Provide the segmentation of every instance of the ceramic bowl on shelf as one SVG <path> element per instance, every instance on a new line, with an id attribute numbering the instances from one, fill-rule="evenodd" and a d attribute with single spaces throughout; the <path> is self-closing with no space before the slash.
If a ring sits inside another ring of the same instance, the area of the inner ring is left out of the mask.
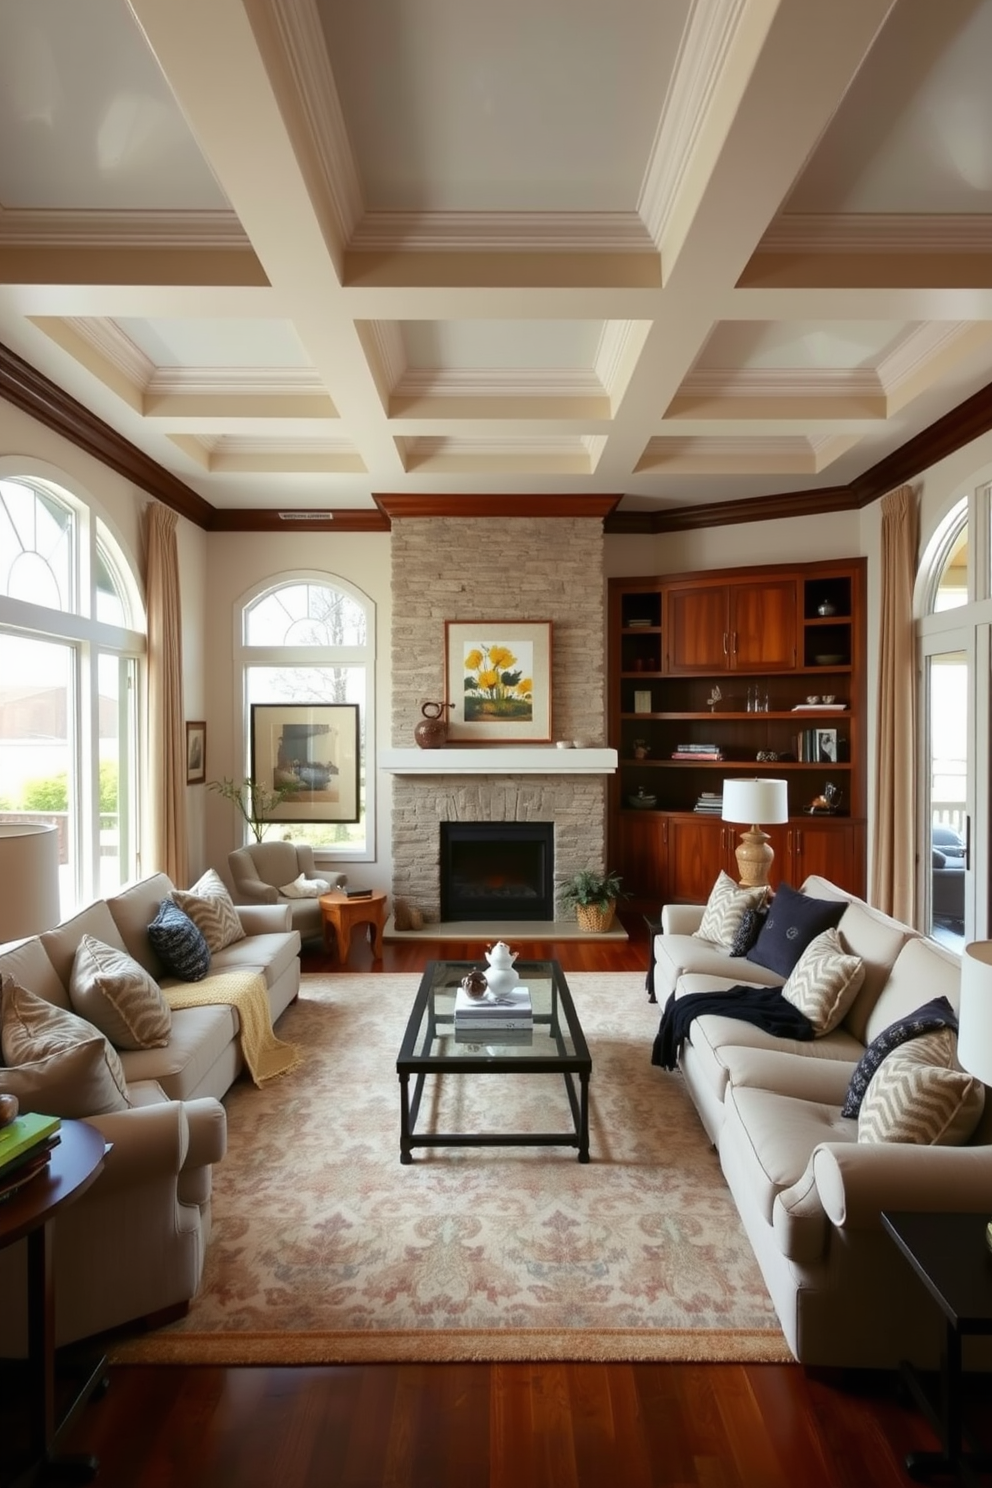
<path id="1" fill-rule="evenodd" d="M 844 654 L 836 653 L 815 654 L 814 660 L 817 665 L 824 666 L 840 665 L 844 663 Z"/>

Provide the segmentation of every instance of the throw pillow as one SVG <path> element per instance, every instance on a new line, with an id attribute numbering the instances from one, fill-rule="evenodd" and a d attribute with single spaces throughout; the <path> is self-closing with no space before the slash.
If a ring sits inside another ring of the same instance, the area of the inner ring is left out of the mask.
<path id="1" fill-rule="evenodd" d="M 866 1090 L 858 1120 L 858 1142 L 897 1142 L 924 1145 L 960 1145 L 968 1140 L 981 1118 L 986 1090 L 980 1080 L 953 1066 L 955 1036 L 949 1028 L 921 1036 L 898 1048 L 883 1060 Z"/>
<path id="2" fill-rule="evenodd" d="M 957 1031 L 957 1017 L 946 997 L 939 997 L 925 1004 L 906 1017 L 895 1022 L 881 1032 L 863 1054 L 852 1076 L 842 1111 L 843 1116 L 851 1118 L 858 1116 L 863 1099 L 872 1078 L 886 1056 L 899 1046 L 919 1036 L 941 1028 Z"/>
<path id="3" fill-rule="evenodd" d="M 805 948 L 820 933 L 837 925 L 847 906 L 846 900 L 823 900 L 804 895 L 783 882 L 776 891 L 769 907 L 765 922 L 753 946 L 745 957 L 788 979 Z"/>
<path id="4" fill-rule="evenodd" d="M 85 933 L 77 946 L 69 984 L 69 994 L 73 1009 L 102 1033 L 116 1049 L 158 1048 L 167 1045 L 171 1029 L 171 1011 L 158 985 L 145 969 L 125 951 L 114 948 Z"/>
<path id="5" fill-rule="evenodd" d="M 0 981 L 0 1049 L 4 1061 L 0 1069 L 0 1090 L 17 1095 L 22 1111 L 37 1111 L 66 1118 L 84 1118 L 127 1109 L 130 1105 L 124 1073 L 117 1053 L 97 1029 L 71 1011 L 54 1006 L 21 985 L 12 976 L 4 975 Z"/>
<path id="6" fill-rule="evenodd" d="M 803 952 L 782 989 L 782 996 L 803 1012 L 812 1024 L 816 1038 L 825 1035 L 838 1025 L 851 1005 L 864 980 L 864 965 L 861 958 L 846 951 L 837 928 L 829 928 L 813 939 Z"/>
<path id="7" fill-rule="evenodd" d="M 285 897 L 296 898 L 316 898 L 329 891 L 329 883 L 322 879 L 307 879 L 303 872 L 295 880 L 288 884 L 281 886 L 280 891 Z"/>
<path id="8" fill-rule="evenodd" d="M 743 913 L 738 931 L 730 948 L 730 956 L 735 957 L 743 957 L 754 944 L 763 925 L 767 912 L 767 908 L 763 906 L 755 909 L 746 909 Z"/>
<path id="9" fill-rule="evenodd" d="M 721 870 L 709 896 L 699 928 L 694 934 L 698 938 L 708 941 L 726 950 L 730 949 L 740 928 L 742 918 L 746 910 L 757 908 L 764 902 L 767 890 L 763 887 L 755 889 L 741 889 L 727 873 Z"/>
<path id="10" fill-rule="evenodd" d="M 210 967 L 210 950 L 201 931 L 185 912 L 171 900 L 163 900 L 155 918 L 148 926 L 149 941 L 168 973 L 185 981 L 199 981 L 205 977 Z"/>
<path id="11" fill-rule="evenodd" d="M 220 876 L 211 868 L 187 891 L 173 890 L 172 899 L 193 921 L 201 931 L 212 954 L 243 938 L 245 934 L 233 902 Z"/>

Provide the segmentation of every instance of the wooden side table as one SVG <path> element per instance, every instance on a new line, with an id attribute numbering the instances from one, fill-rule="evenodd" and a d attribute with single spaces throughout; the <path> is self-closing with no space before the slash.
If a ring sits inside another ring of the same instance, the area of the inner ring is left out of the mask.
<path id="1" fill-rule="evenodd" d="M 356 925 L 369 925 L 374 957 L 382 957 L 382 940 L 386 917 L 387 897 L 384 891 L 373 891 L 369 896 L 350 898 L 341 890 L 334 890 L 320 897 L 323 936 L 325 947 L 330 949 L 330 931 L 333 927 L 338 956 L 342 963 L 347 960 L 352 932 Z"/>
<path id="2" fill-rule="evenodd" d="M 941 1439 L 940 1452 L 912 1452 L 905 1461 L 908 1474 L 915 1479 L 926 1479 L 933 1475 L 955 1475 L 958 1481 L 978 1488 L 978 1474 L 992 1469 L 992 1453 L 964 1451 L 961 1409 L 961 1340 L 965 1335 L 992 1335 L 992 1259 L 985 1239 L 988 1211 L 980 1213 L 926 1212 L 883 1212 L 880 1221 L 945 1316 L 940 1412 L 934 1408 L 914 1368 L 904 1361 L 901 1372 L 917 1404 Z"/>
<path id="3" fill-rule="evenodd" d="M 80 1197 L 98 1177 L 109 1147 L 99 1130 L 83 1121 L 62 1120 L 59 1144 L 53 1149 L 47 1171 L 34 1178 L 0 1206 L 0 1249 L 26 1238 L 28 1250 L 28 1348 L 27 1375 L 30 1394 L 28 1412 L 31 1474 L 48 1467 L 77 1480 L 93 1477 L 99 1467 L 94 1456 L 59 1456 L 58 1437 L 104 1378 L 105 1360 L 101 1357 L 88 1372 L 85 1381 L 61 1421 L 56 1421 L 55 1337 L 56 1300 L 53 1265 L 54 1221 L 58 1211 Z"/>

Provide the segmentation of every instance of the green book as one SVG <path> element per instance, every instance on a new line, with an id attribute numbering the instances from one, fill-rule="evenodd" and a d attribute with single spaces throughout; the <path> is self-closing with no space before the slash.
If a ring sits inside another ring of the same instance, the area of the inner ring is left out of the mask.
<path id="1" fill-rule="evenodd" d="M 38 1113 L 24 1113 L 0 1129 L 0 1170 L 10 1162 L 44 1143 L 58 1131 L 61 1125 L 60 1118 Z"/>

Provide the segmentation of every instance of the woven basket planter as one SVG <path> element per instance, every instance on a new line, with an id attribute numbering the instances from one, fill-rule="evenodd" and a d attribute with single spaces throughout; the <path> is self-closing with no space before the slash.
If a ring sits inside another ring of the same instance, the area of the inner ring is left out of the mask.
<path id="1" fill-rule="evenodd" d="M 605 908 L 595 905 L 576 905 L 576 911 L 578 923 L 581 930 L 589 932 L 602 932 L 607 930 L 612 926 L 615 910 L 615 901 L 611 901 Z"/>

